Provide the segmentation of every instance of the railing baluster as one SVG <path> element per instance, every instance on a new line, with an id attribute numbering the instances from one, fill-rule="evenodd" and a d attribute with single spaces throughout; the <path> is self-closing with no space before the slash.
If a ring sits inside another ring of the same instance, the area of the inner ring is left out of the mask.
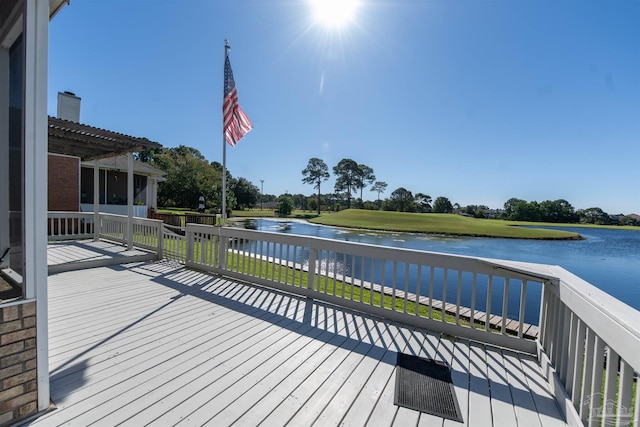
<path id="1" fill-rule="evenodd" d="M 442 290 L 441 311 L 442 321 L 444 321 L 446 317 L 446 306 L 447 302 L 446 301 L 447 293 L 448 271 L 447 267 L 444 270 L 443 277 Z"/>
<path id="2" fill-rule="evenodd" d="M 640 391 L 638 391 L 638 384 L 640 380 L 637 375 L 636 378 L 636 395 L 634 405 L 634 418 L 632 422 L 632 426 L 636 427 L 640 426 Z"/>
<path id="3" fill-rule="evenodd" d="M 260 247 L 259 254 L 257 251 L 256 256 L 256 260 L 258 263 L 259 267 L 257 277 L 263 277 L 263 270 L 265 254 L 264 249 L 265 242 L 261 238 L 260 243 Z"/>
<path id="4" fill-rule="evenodd" d="M 490 331 L 491 304 L 492 296 L 493 275 L 489 275 L 488 279 L 487 292 L 486 312 L 485 315 L 485 331 Z"/>
<path id="5" fill-rule="evenodd" d="M 573 371 L 570 396 L 571 394 L 572 402 L 576 408 L 579 405 L 581 395 L 580 391 L 580 387 L 583 380 L 584 360 L 585 338 L 585 325 L 576 315 L 577 331 L 574 344 Z"/>
<path id="6" fill-rule="evenodd" d="M 380 288 L 381 292 L 380 297 L 380 307 L 384 307 L 385 286 L 385 275 L 387 259 L 381 259 L 381 279 Z"/>
<path id="7" fill-rule="evenodd" d="M 286 261 L 285 276 L 284 283 L 287 284 L 294 284 L 294 281 L 295 277 L 291 278 L 291 283 L 289 283 L 289 269 L 290 261 L 291 245 L 287 243 L 286 250 Z"/>
<path id="8" fill-rule="evenodd" d="M 507 277 L 504 278 L 503 300 L 502 304 L 501 323 L 501 332 L 504 336 L 507 333 L 506 328 L 508 317 L 507 312 L 508 314 L 508 301 L 509 289 L 510 279 Z"/>
<path id="9" fill-rule="evenodd" d="M 416 288 L 415 309 L 415 314 L 416 316 L 420 316 L 419 310 L 420 306 L 421 290 L 421 281 L 422 271 L 423 265 L 418 263 L 417 268 Z"/>
<path id="10" fill-rule="evenodd" d="M 471 302 L 470 305 L 470 327 L 474 329 L 475 319 L 475 304 L 476 300 L 477 278 L 477 273 L 474 272 L 472 278 Z"/>
<path id="11" fill-rule="evenodd" d="M 345 289 L 347 285 L 346 276 L 347 268 L 346 255 L 343 251 L 342 255 L 342 259 L 343 271 L 341 275 L 342 276 L 341 297 L 341 298 L 345 298 L 345 294 L 346 290 Z"/>
<path id="12" fill-rule="evenodd" d="M 561 326 L 562 330 L 562 336 L 560 358 L 559 364 L 560 368 L 559 370 L 560 378 L 566 389 L 567 387 L 567 381 L 570 349 L 571 331 L 572 312 L 563 304 L 563 316 L 560 318 L 563 319 Z"/>
<path id="13" fill-rule="evenodd" d="M 433 296 L 434 284 L 434 267 L 430 265 L 430 269 L 429 290 L 429 298 L 428 315 L 429 319 L 432 319 Z"/>
<path id="14" fill-rule="evenodd" d="M 403 308 L 403 312 L 407 314 L 407 307 L 409 288 L 408 289 L 409 281 L 409 264 L 407 261 L 405 264 L 405 278 L 404 289 Z"/>
<path id="15" fill-rule="evenodd" d="M 270 279 L 271 281 L 275 281 L 276 266 L 279 264 L 279 258 L 276 263 L 276 259 L 277 255 L 276 256 L 278 244 L 274 242 L 273 245 L 273 255 L 271 256 L 271 260 L 269 264 L 271 268 L 271 275 Z"/>
<path id="16" fill-rule="evenodd" d="M 395 311 L 396 296 L 397 282 L 397 261 L 392 261 L 392 291 L 391 310 Z"/>
<path id="17" fill-rule="evenodd" d="M 205 236 L 203 232 L 201 235 L 200 245 L 201 255 L 201 262 L 206 265 L 206 246 L 207 246 L 205 242 L 209 241 L 208 240 Z"/>
<path id="18" fill-rule="evenodd" d="M 357 258 L 353 255 L 351 255 L 351 266 L 350 271 L 351 287 L 351 291 L 350 298 L 353 302 L 354 298 L 355 286 L 354 280 L 356 267 L 355 264 L 355 258 Z"/>
<path id="19" fill-rule="evenodd" d="M 604 343 L 601 338 L 594 334 L 594 346 L 592 372 L 592 382 L 589 397 L 589 407 L 586 414 L 588 418 L 588 427 L 595 427 L 600 425 L 600 419 L 592 416 L 601 407 L 602 399 L 602 389 L 604 370 L 603 371 L 605 348 Z"/>
<path id="20" fill-rule="evenodd" d="M 278 276 L 277 281 L 281 283 L 282 282 L 281 275 L 283 264 L 283 262 L 287 262 L 285 258 L 285 260 L 283 260 L 283 248 L 284 244 L 280 243 L 279 248 L 279 253 L 278 258 L 279 256 L 278 269 Z"/>
<path id="21" fill-rule="evenodd" d="M 374 286 L 375 268 L 375 258 L 371 258 L 370 282 L 369 303 L 369 305 L 373 305 Z"/>
<path id="22" fill-rule="evenodd" d="M 456 325 L 460 325 L 460 309 L 461 301 L 462 279 L 462 271 L 458 270 L 457 292 L 456 303 L 456 308 L 455 321 Z"/>
<path id="23" fill-rule="evenodd" d="M 616 422 L 617 426 L 629 425 L 631 418 L 631 413 L 632 391 L 634 379 L 634 373 L 633 369 L 625 360 L 621 358 L 620 363 L 618 396 Z M 636 412 L 640 409 L 636 407 Z"/>
<path id="24" fill-rule="evenodd" d="M 360 285 L 360 295 L 359 302 L 362 303 L 363 301 L 363 297 L 365 286 L 365 263 L 366 259 L 363 255 L 361 258 L 361 264 Z"/>
<path id="25" fill-rule="evenodd" d="M 607 346 L 606 361 L 606 372 L 604 394 L 602 423 L 606 426 L 614 424 L 614 414 L 606 411 L 608 404 L 615 401 L 617 390 L 618 371 L 619 355 L 609 346 Z"/>
<path id="26" fill-rule="evenodd" d="M 316 286 L 316 273 L 317 267 L 316 263 L 317 261 L 316 254 L 317 252 L 315 248 L 309 246 L 308 249 L 309 253 L 307 283 L 307 289 L 320 291 L 318 282 L 318 286 Z"/>
<path id="27" fill-rule="evenodd" d="M 590 329 L 586 327 L 586 342 L 584 354 L 585 358 L 584 363 L 584 374 L 580 390 L 580 396 L 578 410 L 580 416 L 583 424 L 587 426 L 587 421 L 589 417 L 589 410 L 587 402 L 586 404 L 587 399 L 590 399 L 590 395 L 593 379 L 595 341 L 596 337 L 594 332 Z"/>
<path id="28" fill-rule="evenodd" d="M 336 292 L 337 284 L 337 267 L 339 262 L 338 257 L 335 251 L 334 251 L 330 254 L 333 277 L 332 279 L 333 287 L 332 293 L 335 297 L 337 290 Z"/>
<path id="29" fill-rule="evenodd" d="M 251 254 L 251 258 L 253 262 L 253 269 L 252 276 L 255 277 L 257 276 L 258 261 L 259 251 L 258 244 L 261 242 L 258 240 L 252 240 L 254 244 L 255 249 L 254 250 Z"/>
<path id="30" fill-rule="evenodd" d="M 521 338 L 523 337 L 523 331 L 525 320 L 526 295 L 527 282 L 524 278 L 521 282 L 521 290 L 520 301 L 518 321 L 518 337 Z M 540 328 L 540 333 L 542 330 Z"/>

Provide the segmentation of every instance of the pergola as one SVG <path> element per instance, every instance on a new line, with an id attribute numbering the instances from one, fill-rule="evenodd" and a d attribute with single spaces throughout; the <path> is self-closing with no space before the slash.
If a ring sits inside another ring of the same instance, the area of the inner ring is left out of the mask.
<path id="1" fill-rule="evenodd" d="M 54 117 L 48 117 L 48 152 L 78 157 L 83 161 L 97 160 L 127 154 L 127 211 L 128 215 L 127 228 L 127 248 L 132 249 L 133 215 L 133 200 L 134 196 L 133 181 L 133 153 L 153 148 L 161 148 L 161 145 L 145 138 L 139 138 Z M 99 218 L 99 164 L 95 161 L 94 168 L 94 224 L 98 224 Z M 94 227 L 94 238 L 98 239 L 98 227 Z"/>

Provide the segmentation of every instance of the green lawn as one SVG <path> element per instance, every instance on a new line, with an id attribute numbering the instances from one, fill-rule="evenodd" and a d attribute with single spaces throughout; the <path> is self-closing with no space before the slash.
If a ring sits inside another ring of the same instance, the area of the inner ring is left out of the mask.
<path id="1" fill-rule="evenodd" d="M 425 214 L 362 210 L 349 209 L 328 215 L 322 215 L 308 221 L 319 224 L 350 228 L 394 231 L 469 236 L 532 239 L 580 239 L 580 234 L 562 231 L 519 227 L 514 225 L 542 225 L 539 223 L 527 224 L 497 220 L 479 219 L 450 214 Z"/>

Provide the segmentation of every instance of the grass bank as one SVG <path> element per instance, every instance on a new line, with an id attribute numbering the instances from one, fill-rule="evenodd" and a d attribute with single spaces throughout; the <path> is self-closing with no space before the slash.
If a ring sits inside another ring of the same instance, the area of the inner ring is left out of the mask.
<path id="1" fill-rule="evenodd" d="M 266 218 L 277 218 L 278 216 L 273 209 L 266 209 L 260 210 L 258 207 L 253 209 L 239 210 L 232 210 L 232 217 L 246 217 L 257 218 L 261 217 Z M 313 211 L 297 210 L 293 210 L 291 214 L 288 216 L 289 218 L 308 219 L 317 217 L 317 213 Z"/>
<path id="2" fill-rule="evenodd" d="M 320 217 L 309 219 L 310 222 L 318 224 L 350 228 L 421 233 L 484 237 L 531 239 L 564 240 L 582 239 L 579 233 L 542 229 L 518 227 L 523 223 L 509 222 L 498 220 L 479 219 L 449 214 L 426 214 L 360 210 L 351 209 L 329 214 L 322 214 Z"/>

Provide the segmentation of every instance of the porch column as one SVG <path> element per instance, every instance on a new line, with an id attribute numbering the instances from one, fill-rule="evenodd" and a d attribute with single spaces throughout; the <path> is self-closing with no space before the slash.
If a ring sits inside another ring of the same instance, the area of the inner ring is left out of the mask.
<path id="1" fill-rule="evenodd" d="M 94 194 L 93 200 L 94 206 L 94 241 L 98 241 L 100 233 L 99 206 L 99 169 L 98 162 L 99 161 L 95 160 L 94 167 L 94 184 L 93 188 Z"/>
<path id="2" fill-rule="evenodd" d="M 9 73 L 10 65 L 8 49 L 0 49 L 0 132 L 2 132 L 0 139 L 0 235 L 0 257 L 4 254 L 5 250 L 10 247 L 9 223 L 9 115 L 9 85 L 10 87 Z M 9 255 L 8 253 L 4 264 L 0 263 L 0 269 L 9 266 Z"/>
<path id="3" fill-rule="evenodd" d="M 25 24 L 23 33 L 25 46 L 24 71 L 24 160 L 24 269 L 25 299 L 36 299 L 36 326 L 37 382 L 38 410 L 42 411 L 49 407 L 50 400 L 48 348 L 47 253 L 47 205 L 48 201 L 47 178 L 48 127 L 47 106 L 48 31 L 49 15 L 49 2 L 26 0 L 24 4 Z"/>
<path id="4" fill-rule="evenodd" d="M 134 196 L 133 181 L 133 153 L 129 152 L 127 155 L 128 164 L 127 183 L 127 210 L 128 214 L 127 225 L 127 249 L 130 250 L 133 248 L 133 200 Z"/>

